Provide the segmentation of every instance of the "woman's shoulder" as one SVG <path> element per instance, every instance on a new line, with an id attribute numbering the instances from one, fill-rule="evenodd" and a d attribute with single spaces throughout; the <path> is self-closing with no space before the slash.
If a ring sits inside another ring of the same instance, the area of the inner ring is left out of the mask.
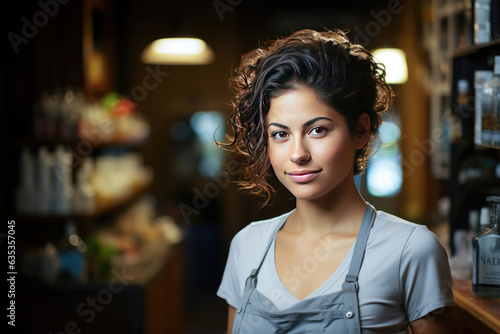
<path id="1" fill-rule="evenodd" d="M 405 234 L 422 233 L 432 235 L 432 233 L 425 225 L 414 223 L 389 213 L 382 211 L 377 211 L 377 215 L 374 226 L 373 225 L 374 230 L 383 230 L 387 235 L 391 235 L 390 231 L 396 234 L 407 233 Z"/>
<path id="2" fill-rule="evenodd" d="M 422 253 L 434 252 L 439 249 L 440 251 L 443 247 L 441 243 L 434 233 L 428 229 L 426 225 L 419 224 L 411 222 L 391 214 L 381 211 L 377 211 L 377 219 L 373 228 L 376 236 L 383 239 L 386 242 L 390 242 L 392 245 L 399 244 L 405 249 L 418 253 L 424 252 Z"/>
<path id="3" fill-rule="evenodd" d="M 282 226 L 291 213 L 292 211 L 285 213 L 280 215 L 266 220 L 255 221 L 246 226 L 237 233 L 234 237 L 231 243 L 231 248 L 238 248 L 245 247 L 248 245 L 255 249 L 260 247 L 258 246 L 265 247 L 272 236 L 273 232 L 276 232 L 279 227 Z"/>
<path id="4" fill-rule="evenodd" d="M 413 229 L 421 225 L 409 221 L 395 215 L 379 210 L 378 209 L 376 220 L 377 218 L 377 222 L 387 225 L 398 226 L 401 228 Z"/>

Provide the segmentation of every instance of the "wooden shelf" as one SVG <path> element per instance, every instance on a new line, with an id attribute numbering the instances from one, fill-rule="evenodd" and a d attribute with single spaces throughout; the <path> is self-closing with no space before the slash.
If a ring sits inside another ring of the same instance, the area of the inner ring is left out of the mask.
<path id="1" fill-rule="evenodd" d="M 58 224 L 64 223 L 69 220 L 74 220 L 78 222 L 82 222 L 93 221 L 116 211 L 129 205 L 146 193 L 151 184 L 152 180 L 149 180 L 143 184 L 136 186 L 133 192 L 118 199 L 108 201 L 107 203 L 99 206 L 94 212 L 87 214 L 20 214 L 16 215 L 15 220 L 21 223 L 34 223 L 45 224 L 49 223 Z"/>
<path id="2" fill-rule="evenodd" d="M 498 184 L 488 183 L 483 180 L 477 180 L 477 182 L 470 182 L 462 184 L 458 184 L 458 185 L 461 189 L 462 190 L 469 192 L 487 194 L 496 195 L 500 195 L 500 187 Z"/>
<path id="3" fill-rule="evenodd" d="M 477 145 L 476 144 L 477 148 L 482 149 L 480 148 L 487 149 L 493 149 L 500 150 L 500 146 L 486 145 Z"/>
<path id="4" fill-rule="evenodd" d="M 456 318 L 466 327 L 476 333 L 500 333 L 500 298 L 487 298 L 476 296 L 472 290 L 472 284 L 470 280 L 453 280 L 453 289 L 455 301 L 458 309 L 456 314 L 461 316 Z"/>
<path id="5" fill-rule="evenodd" d="M 149 135 L 135 139 L 116 139 L 108 141 L 98 141 L 88 138 L 60 139 L 62 138 L 45 139 L 25 138 L 17 138 L 10 143 L 10 147 L 13 149 L 20 149 L 24 148 L 35 149 L 45 146 L 53 148 L 59 145 L 66 147 L 77 148 L 83 142 L 89 143 L 93 149 L 100 149 L 120 147 L 121 148 L 135 148 L 143 146 L 149 139 Z"/>
<path id="6" fill-rule="evenodd" d="M 492 50 L 500 48 L 500 39 L 496 39 L 487 43 L 475 45 L 473 45 L 462 48 L 459 49 L 454 52 L 453 57 L 456 58 L 473 55 L 475 54 L 479 54 L 491 51 Z"/>

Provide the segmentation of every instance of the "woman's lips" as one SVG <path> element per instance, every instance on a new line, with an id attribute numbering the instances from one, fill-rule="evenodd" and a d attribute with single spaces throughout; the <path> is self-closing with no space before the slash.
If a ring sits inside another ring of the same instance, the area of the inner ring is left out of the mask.
<path id="1" fill-rule="evenodd" d="M 316 177 L 321 171 L 322 170 L 308 171 L 300 171 L 288 172 L 286 173 L 294 182 L 299 183 L 305 183 L 310 181 Z"/>

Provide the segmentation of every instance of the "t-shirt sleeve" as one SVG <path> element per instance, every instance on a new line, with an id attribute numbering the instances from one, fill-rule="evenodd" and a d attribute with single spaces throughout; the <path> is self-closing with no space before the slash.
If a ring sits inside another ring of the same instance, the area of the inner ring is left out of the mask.
<path id="1" fill-rule="evenodd" d="M 409 237 L 402 253 L 400 272 L 401 289 L 403 301 L 409 321 L 413 321 L 418 319 L 437 309 L 445 307 L 450 307 L 455 306 L 452 289 L 452 279 L 446 251 L 435 235 L 422 225 L 416 228 L 413 233 Z"/>
<path id="2" fill-rule="evenodd" d="M 238 243 L 239 237 L 238 233 L 231 242 L 230 247 L 229 253 L 222 279 L 221 283 L 217 292 L 217 295 L 221 298 L 226 300 L 228 304 L 237 309 L 243 292 L 241 284 L 241 278 L 238 271 L 239 266 L 238 266 L 240 250 L 241 245 Z"/>

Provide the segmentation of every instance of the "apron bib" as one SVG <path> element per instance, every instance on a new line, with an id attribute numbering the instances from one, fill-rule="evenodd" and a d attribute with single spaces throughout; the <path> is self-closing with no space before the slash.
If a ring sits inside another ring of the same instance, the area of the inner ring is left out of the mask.
<path id="1" fill-rule="evenodd" d="M 352 334 L 361 333 L 357 293 L 358 285 L 357 280 L 369 234 L 376 215 L 375 209 L 368 203 L 354 247 L 353 253 L 348 273 L 340 291 L 318 297 L 302 300 L 293 306 L 284 310 L 277 310 L 273 303 L 256 289 L 257 281 L 257 276 L 274 238 L 282 225 L 274 232 L 267 246 L 258 269 L 253 269 L 246 281 L 241 304 L 237 311 L 233 327 L 233 334 L 239 333 L 246 334 L 255 333 L 259 334 L 276 333 L 298 334 L 311 333 L 347 333 Z"/>

